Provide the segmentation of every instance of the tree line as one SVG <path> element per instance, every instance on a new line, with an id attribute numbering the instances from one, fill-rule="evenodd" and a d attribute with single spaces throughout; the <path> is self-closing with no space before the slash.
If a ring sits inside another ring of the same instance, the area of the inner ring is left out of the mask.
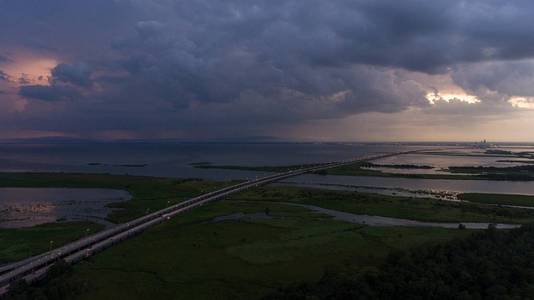
<path id="1" fill-rule="evenodd" d="M 330 300 L 355 299 L 458 299 L 466 300 L 487 299 L 534 299 L 534 224 L 508 231 L 497 231 L 494 227 L 466 238 L 452 241 L 444 244 L 420 247 L 409 251 L 391 253 L 378 271 L 359 274 L 352 274 L 344 272 L 327 272 L 319 282 L 301 284 L 280 289 L 269 295 L 263 300 L 281 300 L 298 299 L 307 300 L 326 299 Z"/>

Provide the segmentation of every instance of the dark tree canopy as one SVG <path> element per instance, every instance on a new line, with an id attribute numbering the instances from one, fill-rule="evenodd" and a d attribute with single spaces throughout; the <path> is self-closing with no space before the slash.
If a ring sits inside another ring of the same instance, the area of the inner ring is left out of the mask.
<path id="1" fill-rule="evenodd" d="M 503 233 L 492 228 L 465 239 L 457 240 L 446 244 L 416 248 L 408 252 L 398 252 L 390 255 L 379 272 L 356 275 L 331 273 L 325 274 L 319 282 L 312 284 L 304 284 L 279 290 L 264 299 L 269 300 L 296 299 L 452 299 L 534 299 L 534 226 L 530 225 Z"/>

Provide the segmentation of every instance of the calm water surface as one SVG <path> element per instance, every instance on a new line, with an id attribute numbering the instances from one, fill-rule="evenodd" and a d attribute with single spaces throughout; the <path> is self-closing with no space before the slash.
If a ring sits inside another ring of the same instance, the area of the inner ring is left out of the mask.
<path id="1" fill-rule="evenodd" d="M 258 144 L 244 143 L 240 144 L 206 143 L 199 144 L 185 143 L 81 143 L 59 144 L 5 144 L 0 144 L 0 171 L 55 171 L 123 174 L 170 177 L 199 178 L 222 180 L 239 179 L 260 175 L 265 173 L 228 170 L 200 169 L 192 167 L 190 163 L 207 162 L 221 165 L 270 166 L 327 162 L 347 159 L 375 153 L 388 153 L 403 150 L 418 149 L 423 146 L 408 145 L 329 143 L 264 143 Z"/>
<path id="2" fill-rule="evenodd" d="M 402 189 L 416 191 L 442 192 L 443 191 L 455 193 L 490 193 L 513 194 L 534 195 L 534 181 L 501 181 L 479 180 L 462 180 L 428 179 L 397 178 L 385 177 L 351 176 L 316 175 L 307 174 L 302 176 L 284 180 L 284 182 L 326 188 L 337 185 L 361 187 L 376 187 L 388 189 Z"/>
<path id="3" fill-rule="evenodd" d="M 444 170 L 451 166 L 472 166 L 495 167 L 508 167 L 524 165 L 529 162 L 534 163 L 534 160 L 525 158 L 509 157 L 472 156 L 459 156 L 427 154 L 408 154 L 399 156 L 389 157 L 374 161 L 374 163 L 385 165 L 407 164 L 410 165 L 421 165 L 434 167 L 431 169 L 405 169 L 383 168 L 379 167 L 370 169 L 378 170 L 384 172 L 392 173 L 427 174 L 452 174 Z M 479 152 L 481 150 L 463 150 L 463 152 L 467 152 L 471 154 Z M 467 175 L 471 174 L 463 174 Z"/>
<path id="4" fill-rule="evenodd" d="M 129 193 L 121 190 L 103 189 L 53 188 L 0 188 L 0 228 L 26 227 L 63 220 L 89 220 L 107 225 L 111 225 L 105 219 L 111 210 L 106 205 L 112 203 L 126 201 L 131 198 Z"/>

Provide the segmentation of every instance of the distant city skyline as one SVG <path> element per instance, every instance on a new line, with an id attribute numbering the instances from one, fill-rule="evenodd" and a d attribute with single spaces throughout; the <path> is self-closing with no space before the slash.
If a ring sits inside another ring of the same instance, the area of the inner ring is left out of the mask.
<path id="1" fill-rule="evenodd" d="M 485 0 L 392 1 L 340 0 L 329 1 L 269 0 L 186 1 L 174 0 L 52 0 L 46 1 L 0 0 L 0 140 L 51 137 L 102 139 L 188 139 L 192 140 L 233 139 L 263 136 L 291 140 L 336 141 L 443 141 L 534 142 L 534 69 L 533 2 Z"/>

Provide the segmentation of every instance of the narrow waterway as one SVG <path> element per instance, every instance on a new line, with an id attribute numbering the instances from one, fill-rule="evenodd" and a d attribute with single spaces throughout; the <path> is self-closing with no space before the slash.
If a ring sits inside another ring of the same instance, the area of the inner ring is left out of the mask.
<path id="1" fill-rule="evenodd" d="M 464 225 L 466 229 L 487 229 L 490 223 L 458 222 L 446 223 L 448 222 L 425 222 L 405 219 L 377 216 L 363 215 L 357 214 L 322 208 L 317 206 L 292 203 L 285 203 L 288 205 L 292 205 L 307 208 L 315 212 L 331 216 L 336 220 L 371 226 L 398 226 L 421 227 L 431 227 L 448 228 L 450 229 L 459 228 L 460 223 Z M 511 229 L 520 227 L 522 225 L 514 224 L 495 224 L 497 229 Z"/>

